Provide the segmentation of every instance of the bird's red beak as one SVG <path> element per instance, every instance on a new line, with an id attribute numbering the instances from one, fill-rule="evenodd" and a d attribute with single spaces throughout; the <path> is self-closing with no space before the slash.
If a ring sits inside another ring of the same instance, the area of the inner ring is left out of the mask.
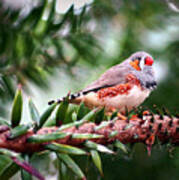
<path id="1" fill-rule="evenodd" d="M 130 65 L 134 68 L 139 71 L 141 71 L 141 69 L 139 65 L 139 60 L 137 59 L 135 60 L 130 62 Z"/>
<path id="2" fill-rule="evenodd" d="M 145 59 L 145 65 L 152 66 L 154 62 L 154 61 L 151 57 L 147 56 Z"/>

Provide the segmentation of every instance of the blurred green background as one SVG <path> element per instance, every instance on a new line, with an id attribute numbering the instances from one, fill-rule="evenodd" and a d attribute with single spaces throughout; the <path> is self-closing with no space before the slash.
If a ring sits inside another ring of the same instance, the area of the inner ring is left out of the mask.
<path id="1" fill-rule="evenodd" d="M 42 1 L 38 0 L 2 0 L 0 3 L 0 117 L 7 118 L 9 117 L 12 101 L 17 84 L 22 84 L 24 91 L 24 96 L 25 100 L 23 112 L 23 121 L 26 122 L 30 119 L 26 106 L 28 98 L 30 95 L 41 113 L 48 106 L 47 101 L 66 95 L 69 91 L 74 92 L 80 90 L 111 66 L 119 63 L 134 52 L 141 50 L 148 52 L 154 57 L 156 77 L 158 82 L 158 87 L 144 103 L 146 106 L 151 108 L 155 103 L 159 108 L 165 106 L 172 114 L 179 110 L 179 15 L 179 1 L 165 0 L 131 0 L 127 1 L 123 0 L 76 0 L 72 1 L 58 0 L 46 0 Z M 157 147 L 152 151 L 152 156 L 148 157 L 144 146 L 138 143 L 134 148 L 131 157 L 120 155 L 111 157 L 106 155 L 102 156 L 104 169 L 104 178 L 101 178 L 94 167 L 84 159 L 77 158 L 82 168 L 85 167 L 85 171 L 88 175 L 88 179 L 153 179 L 172 180 L 179 179 L 179 150 L 175 149 L 172 154 L 168 152 L 167 146 Z M 53 172 L 49 172 L 49 179 L 56 179 L 56 172 L 54 169 Z M 43 160 L 39 165 L 42 166 Z M 72 175 L 69 179 L 73 179 Z"/>

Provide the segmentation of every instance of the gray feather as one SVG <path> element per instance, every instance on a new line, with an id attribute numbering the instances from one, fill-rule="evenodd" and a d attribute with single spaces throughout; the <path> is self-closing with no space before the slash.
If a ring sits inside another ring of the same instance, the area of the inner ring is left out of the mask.
<path id="1" fill-rule="evenodd" d="M 106 87 L 115 86 L 115 85 L 125 83 L 125 77 L 129 72 L 129 67 L 124 65 L 124 63 L 117 65 L 112 67 L 107 71 L 103 74 L 102 74 L 100 78 L 89 85 L 84 89 L 83 88 L 83 92 L 92 91 L 96 89 L 96 90 L 99 89 Z"/>

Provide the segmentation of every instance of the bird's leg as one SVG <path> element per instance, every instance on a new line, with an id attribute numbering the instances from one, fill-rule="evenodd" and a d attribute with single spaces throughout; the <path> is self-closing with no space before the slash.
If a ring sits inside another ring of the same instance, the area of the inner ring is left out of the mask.
<path id="1" fill-rule="evenodd" d="M 127 119 L 125 115 L 125 113 L 119 112 L 118 109 L 111 107 L 110 109 L 109 107 L 106 113 L 107 116 L 111 116 L 114 112 L 118 111 L 117 114 L 118 118 L 120 118 L 122 120 L 126 120 Z"/>
<path id="2" fill-rule="evenodd" d="M 120 112 L 119 111 L 117 115 L 119 119 L 120 118 L 122 120 L 126 120 L 127 118 L 124 113 Z"/>

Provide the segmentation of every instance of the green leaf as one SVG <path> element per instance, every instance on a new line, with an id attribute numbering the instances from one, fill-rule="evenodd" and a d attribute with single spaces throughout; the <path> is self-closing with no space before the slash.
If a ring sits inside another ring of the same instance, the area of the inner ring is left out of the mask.
<path id="1" fill-rule="evenodd" d="M 34 34 L 37 36 L 42 36 L 44 34 L 47 27 L 47 21 L 45 16 L 49 16 L 46 14 L 50 14 L 48 13 L 49 9 L 48 9 L 50 5 L 51 7 L 52 2 L 48 2 L 48 0 L 45 0 L 42 13 L 41 16 L 38 21 L 35 28 L 34 29 Z"/>
<path id="2" fill-rule="evenodd" d="M 9 137 L 8 138 L 12 139 L 22 135 L 26 133 L 30 127 L 29 125 L 20 125 L 18 126 L 17 126 L 11 130 L 11 133 Z"/>
<path id="3" fill-rule="evenodd" d="M 77 119 L 77 115 L 76 112 L 73 112 L 72 115 L 72 120 L 74 123 Z"/>
<path id="4" fill-rule="evenodd" d="M 95 143 L 91 141 L 86 141 L 84 145 L 89 148 L 94 149 L 101 152 L 110 154 L 114 154 L 115 153 L 103 145 Z"/>
<path id="5" fill-rule="evenodd" d="M 81 13 L 80 14 L 78 23 L 79 29 L 80 27 L 82 24 L 82 23 L 84 16 L 85 13 L 87 8 L 85 7 L 87 7 L 86 4 L 83 8 Z"/>
<path id="6" fill-rule="evenodd" d="M 61 131 L 68 128 L 76 126 L 77 127 L 85 123 L 86 122 L 90 121 L 95 115 L 95 111 L 91 111 L 86 115 L 79 121 L 74 121 L 76 122 L 66 124 L 61 126 L 58 130 Z"/>
<path id="7" fill-rule="evenodd" d="M 60 160 L 58 160 L 58 165 L 59 175 L 58 179 L 61 180 L 69 180 L 70 175 L 69 170 L 65 164 Z"/>
<path id="8" fill-rule="evenodd" d="M 117 117 L 118 111 L 114 111 L 116 112 L 113 112 L 110 118 L 112 120 Z"/>
<path id="9" fill-rule="evenodd" d="M 78 107 L 76 105 L 70 104 L 69 105 L 68 110 L 66 114 L 65 119 L 67 119 L 68 123 L 66 124 L 72 123 L 70 122 L 75 122 L 77 119 L 77 115 L 78 114 L 74 115 L 76 112 Z"/>
<path id="10" fill-rule="evenodd" d="M 40 143 L 52 141 L 59 139 L 65 138 L 66 137 L 70 135 L 70 133 L 56 132 L 54 133 L 47 134 L 41 135 L 34 135 L 28 138 L 27 141 L 27 142 L 32 143 Z"/>
<path id="11" fill-rule="evenodd" d="M 96 114 L 95 119 L 95 123 L 98 124 L 102 121 L 104 120 L 105 111 L 105 107 L 101 108 Z"/>
<path id="12" fill-rule="evenodd" d="M 14 89 L 11 78 L 9 77 L 11 76 L 2 76 L 2 78 L 7 90 L 7 92 L 10 96 L 12 99 L 14 96 Z"/>
<path id="13" fill-rule="evenodd" d="M 43 127 L 47 127 L 56 126 L 56 121 L 55 117 L 51 117 L 53 118 L 48 118 L 48 120 L 44 123 Z"/>
<path id="14" fill-rule="evenodd" d="M 41 115 L 39 124 L 38 129 L 39 129 L 43 126 L 46 121 L 50 116 L 54 110 L 56 106 L 56 104 L 53 104 L 49 107 L 48 107 L 46 111 Z"/>
<path id="15" fill-rule="evenodd" d="M 77 111 L 77 119 L 80 120 L 81 119 L 87 114 L 88 110 L 83 102 L 82 102 L 79 107 Z"/>
<path id="16" fill-rule="evenodd" d="M 53 144 L 49 144 L 45 146 L 46 148 L 60 153 L 72 154 L 77 155 L 86 155 L 87 153 L 85 151 L 75 147 L 68 145 L 63 144 L 51 143 Z"/>
<path id="17" fill-rule="evenodd" d="M 22 96 L 21 87 L 19 87 L 16 92 L 15 98 L 14 98 L 12 110 L 11 117 L 11 121 L 12 127 L 18 126 L 20 122 L 21 118 L 22 110 L 23 101 Z"/>
<path id="18" fill-rule="evenodd" d="M 27 172 L 21 168 L 20 171 L 21 169 L 20 173 L 21 171 L 21 179 L 24 180 L 32 180 L 32 175 L 31 175 Z"/>
<path id="19" fill-rule="evenodd" d="M 103 138 L 104 136 L 99 134 L 95 134 L 83 133 L 76 133 L 72 134 L 71 138 L 76 139 L 90 139 Z"/>
<path id="20" fill-rule="evenodd" d="M 1 180 L 5 180 L 10 179 L 16 172 L 17 174 L 17 172 L 20 168 L 19 166 L 12 162 L 12 161 L 9 157 L 2 155 L 0 155 L 0 178 Z"/>
<path id="21" fill-rule="evenodd" d="M 5 169 L 7 165 L 11 163 L 11 159 L 10 161 L 9 157 L 6 156 L 1 154 L 0 157 L 0 176 L 4 170 Z"/>
<path id="22" fill-rule="evenodd" d="M 70 21 L 71 19 L 70 25 L 71 23 L 71 32 L 75 33 L 77 29 L 77 24 L 78 26 L 77 21 L 77 17 L 73 14 L 75 13 L 71 14 Z"/>
<path id="23" fill-rule="evenodd" d="M 62 27 L 69 18 L 72 13 L 73 13 L 74 6 L 72 5 L 69 9 L 65 14 L 62 19 L 60 23 L 56 24 L 53 25 L 52 30 L 57 31 Z"/>
<path id="24" fill-rule="evenodd" d="M 76 174 L 78 178 L 85 180 L 86 178 L 85 176 L 79 167 L 73 160 L 70 156 L 66 154 L 62 154 L 58 153 L 58 158 L 65 163 L 68 168 L 75 174 Z"/>
<path id="25" fill-rule="evenodd" d="M 51 5 L 49 2 L 48 9 L 49 10 L 50 9 L 49 15 L 48 18 L 48 23 L 47 28 L 51 29 L 50 28 L 52 27 L 53 21 L 56 11 L 55 7 L 56 5 L 56 0 L 53 0 Z"/>
<path id="26" fill-rule="evenodd" d="M 20 167 L 16 164 L 12 162 L 12 163 L 7 166 L 4 170 L 0 176 L 0 178 L 1 180 L 5 180 L 9 179 L 15 175 L 20 169 Z"/>
<path id="27" fill-rule="evenodd" d="M 0 117 L 0 125 L 5 125 L 9 126 L 9 123 L 7 122 L 8 121 Z"/>
<path id="28" fill-rule="evenodd" d="M 117 134 L 118 136 L 118 131 L 113 131 L 109 134 L 109 138 L 112 138 L 116 136 Z"/>
<path id="29" fill-rule="evenodd" d="M 56 125 L 59 126 L 59 121 L 63 122 L 63 124 L 66 124 L 68 122 L 66 120 L 68 119 L 65 119 L 67 112 L 69 104 L 68 99 L 68 95 L 63 102 L 61 102 L 57 110 L 56 115 Z"/>
<path id="30" fill-rule="evenodd" d="M 117 119 L 116 117 L 115 119 L 108 121 L 104 121 L 99 125 L 95 127 L 95 131 L 96 131 L 105 127 L 112 123 L 114 123 Z"/>
<path id="31" fill-rule="evenodd" d="M 35 104 L 31 101 L 33 100 L 29 99 L 29 109 L 32 121 L 33 120 L 38 126 L 40 121 L 40 116 L 38 111 L 36 107 L 35 108 Z"/>
<path id="32" fill-rule="evenodd" d="M 25 41 L 25 36 L 21 33 L 17 34 L 17 35 L 15 43 L 15 47 L 14 52 L 15 52 L 15 56 L 20 59 L 24 56 L 25 56 L 26 46 L 27 45 Z"/>
<path id="33" fill-rule="evenodd" d="M 0 149 L 0 154 L 6 155 L 10 157 L 14 156 L 12 157 L 18 157 L 19 155 L 19 154 L 13 151 L 7 150 L 9 149 L 1 148 Z"/>
<path id="34" fill-rule="evenodd" d="M 122 150 L 123 152 L 127 154 L 128 152 L 128 150 L 126 146 L 118 140 L 117 140 L 114 145 L 118 148 Z"/>
<path id="35" fill-rule="evenodd" d="M 92 150 L 90 151 L 92 158 L 92 159 L 95 165 L 98 169 L 101 175 L 103 176 L 103 173 L 101 159 L 99 154 L 96 150 Z"/>
<path id="36" fill-rule="evenodd" d="M 90 121 L 94 118 L 96 113 L 96 109 L 93 110 L 89 112 L 87 112 L 89 113 L 85 115 L 81 120 L 86 121 Z M 77 116 L 78 116 L 78 115 L 77 114 Z"/>
<path id="37" fill-rule="evenodd" d="M 73 123 L 69 123 L 61 126 L 58 130 L 61 131 L 68 128 L 76 126 L 79 126 L 85 123 L 87 121 L 80 120 L 82 121 L 77 121 Z"/>

